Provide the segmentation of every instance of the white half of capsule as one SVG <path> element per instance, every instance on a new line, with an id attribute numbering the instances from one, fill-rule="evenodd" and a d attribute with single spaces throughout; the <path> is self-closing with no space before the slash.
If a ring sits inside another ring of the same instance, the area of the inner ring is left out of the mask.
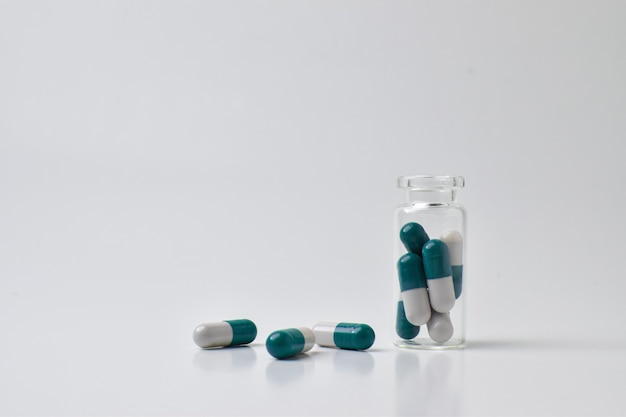
<path id="1" fill-rule="evenodd" d="M 441 313 L 433 311 L 430 319 L 427 325 L 429 335 L 432 340 L 438 343 L 443 343 L 449 340 L 453 335 L 454 330 L 449 313 Z"/>
<path id="2" fill-rule="evenodd" d="M 454 285 L 452 276 L 448 276 L 446 277 L 427 280 L 430 303 L 434 311 L 441 313 L 449 312 L 455 306 L 455 298 Z M 406 309 L 406 302 L 405 304 L 405 311 Z"/>
<path id="3" fill-rule="evenodd" d="M 419 326 L 427 323 L 431 316 L 431 308 L 428 291 L 426 288 L 415 288 L 401 292 L 401 298 L 404 304 L 405 314 L 408 321 L 415 326 Z"/>
<path id="4" fill-rule="evenodd" d="M 233 339 L 233 330 L 230 324 L 226 322 L 216 322 L 214 323 L 205 323 L 196 327 L 193 333 L 193 339 L 196 344 L 197 345 L 202 348 L 229 346 Z"/>
<path id="5" fill-rule="evenodd" d="M 444 242 L 448 248 L 450 260 L 451 265 L 455 266 L 459 266 L 463 264 L 463 239 L 461 234 L 457 231 L 453 230 L 450 230 L 445 232 L 440 236 L 440 240 Z"/>
<path id="6" fill-rule="evenodd" d="M 312 329 L 315 336 L 315 342 L 320 346 L 332 347 L 336 347 L 334 340 L 334 333 L 338 323 L 326 322 L 320 322 L 315 324 Z"/>
<path id="7" fill-rule="evenodd" d="M 314 333 L 310 328 L 306 327 L 298 327 L 297 329 L 301 332 L 304 337 L 305 341 L 305 344 L 303 348 L 302 352 L 306 352 L 312 349 L 314 345 L 316 342 L 316 338 Z"/>

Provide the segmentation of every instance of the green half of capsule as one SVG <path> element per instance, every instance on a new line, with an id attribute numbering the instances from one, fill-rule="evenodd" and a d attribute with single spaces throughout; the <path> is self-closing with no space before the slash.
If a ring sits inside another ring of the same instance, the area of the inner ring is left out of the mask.
<path id="1" fill-rule="evenodd" d="M 307 328 L 290 328 L 286 329 L 275 331 L 269 335 L 266 341 L 266 349 L 272 356 L 278 359 L 285 359 L 310 350 L 315 342 L 315 339 L 312 331 Z"/>
<path id="2" fill-rule="evenodd" d="M 448 230 L 442 234 L 439 239 L 447 245 L 452 270 L 452 274 L 455 296 L 458 300 L 461 294 L 462 290 L 463 260 L 463 236 L 458 230 Z"/>
<path id="3" fill-rule="evenodd" d="M 257 333 L 257 328 L 255 324 L 250 320 L 246 319 L 239 319 L 235 320 L 223 320 L 227 323 L 232 327 L 233 333 L 233 338 L 230 345 L 235 345 L 246 344 L 250 343 L 256 339 Z"/>
<path id="4" fill-rule="evenodd" d="M 375 334 L 373 329 L 367 324 L 340 322 L 341 323 L 321 322 L 316 324 L 313 328 L 316 343 L 321 346 L 331 347 L 335 347 L 352 350 L 365 350 L 371 347 L 375 340 Z"/>
<path id="5" fill-rule="evenodd" d="M 400 257 L 397 263 L 397 268 L 401 291 L 405 291 L 416 288 L 427 288 L 424 266 L 422 259 L 417 255 L 413 253 L 406 253 Z"/>
<path id="6" fill-rule="evenodd" d="M 426 277 L 427 280 L 443 278 L 452 276 L 452 272 L 449 254 L 447 245 L 442 241 L 438 239 L 432 239 L 425 244 L 422 251 L 423 264 Z"/>
<path id="7" fill-rule="evenodd" d="M 462 290 L 462 284 L 463 266 L 461 265 L 452 265 L 451 267 L 452 271 L 453 285 L 454 283 L 455 298 L 459 298 L 461 294 Z"/>
<path id="8" fill-rule="evenodd" d="M 430 239 L 428 235 L 420 224 L 413 222 L 411 222 L 404 225 L 401 229 L 399 235 L 400 239 L 408 252 L 412 252 L 421 256 L 422 250 L 423 245 Z"/>
<path id="9" fill-rule="evenodd" d="M 397 304 L 396 327 L 396 332 L 400 338 L 407 340 L 413 339 L 419 334 L 420 330 L 420 326 L 416 326 L 412 324 L 407 320 L 404 307 L 404 304 L 402 300 L 399 300 Z"/>

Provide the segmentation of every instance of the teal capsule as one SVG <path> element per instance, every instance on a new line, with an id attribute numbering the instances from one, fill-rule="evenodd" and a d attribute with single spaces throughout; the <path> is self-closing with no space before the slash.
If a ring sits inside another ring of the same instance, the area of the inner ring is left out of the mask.
<path id="1" fill-rule="evenodd" d="M 245 319 L 239 319 L 235 320 L 226 320 L 221 322 L 207 323 L 202 324 L 196 327 L 193 333 L 193 340 L 199 347 L 204 348 L 221 347 L 238 345 L 251 343 L 257 337 L 257 329 L 255 324 L 251 320 Z"/>
<path id="2" fill-rule="evenodd" d="M 419 326 L 427 323 L 431 315 L 431 309 L 427 287 L 427 283 L 422 259 L 416 254 L 412 253 L 408 253 L 401 256 L 397 264 L 397 268 L 400 284 L 401 295 L 407 320 L 414 326 Z"/>
<path id="3" fill-rule="evenodd" d="M 251 321 L 246 319 L 241 319 L 237 320 L 225 320 L 226 323 L 229 323 L 233 330 L 233 338 L 230 345 L 235 345 L 246 344 L 251 343 L 256 338 L 257 334 L 257 328 L 255 324 Z"/>
<path id="4" fill-rule="evenodd" d="M 452 275 L 450 259 L 447 245 L 442 241 L 438 239 L 430 239 L 424 246 L 422 250 L 422 256 L 424 263 L 424 269 L 427 280 L 444 278 Z"/>
<path id="5" fill-rule="evenodd" d="M 463 268 L 463 238 L 459 231 L 451 230 L 444 232 L 439 239 L 446 243 L 449 253 L 453 280 L 455 293 L 455 297 L 458 299 L 462 292 Z"/>
<path id="6" fill-rule="evenodd" d="M 396 327 L 396 332 L 400 338 L 407 340 L 413 339 L 419 334 L 420 330 L 420 326 L 413 325 L 407 320 L 404 307 L 403 301 L 399 300 L 397 304 Z"/>
<path id="7" fill-rule="evenodd" d="M 422 259 L 417 254 L 411 253 L 406 253 L 400 257 L 397 263 L 397 268 L 401 291 L 405 291 L 417 288 L 426 288 L 427 286 L 425 271 Z"/>
<path id="8" fill-rule="evenodd" d="M 315 342 L 315 336 L 311 329 L 304 327 L 298 328 L 291 328 L 275 331 L 269 335 L 266 341 L 266 348 L 271 355 L 278 359 L 285 359 L 310 350 L 313 346 Z"/>
<path id="9" fill-rule="evenodd" d="M 447 245 L 442 241 L 438 239 L 432 239 L 425 244 L 422 250 L 422 254 L 424 266 L 424 271 L 426 276 L 431 306 L 436 311 L 440 313 L 445 313 L 451 310 L 455 303 L 455 294 L 454 285 L 452 277 L 452 270 Z"/>
<path id="10" fill-rule="evenodd" d="M 319 322 L 312 329 L 315 335 L 315 341 L 319 346 L 332 347 L 336 347 L 344 349 L 357 350 L 365 350 L 371 347 L 375 340 L 375 334 L 373 329 L 367 324 L 349 323 L 342 322 L 338 323 L 324 322 Z"/>
<path id="11" fill-rule="evenodd" d="M 421 256 L 422 252 L 422 248 L 425 243 L 430 239 L 428 235 L 420 224 L 413 222 L 411 222 L 406 224 L 401 228 L 400 233 L 400 239 L 408 252 L 411 252 Z"/>
<path id="12" fill-rule="evenodd" d="M 457 300 L 460 296 L 462 292 L 463 272 L 463 265 L 453 265 L 451 266 L 452 270 L 452 274 L 455 293 L 455 297 Z"/>

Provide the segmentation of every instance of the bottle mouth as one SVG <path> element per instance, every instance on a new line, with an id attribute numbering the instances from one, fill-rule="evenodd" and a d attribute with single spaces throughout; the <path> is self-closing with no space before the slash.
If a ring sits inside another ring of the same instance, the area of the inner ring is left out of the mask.
<path id="1" fill-rule="evenodd" d="M 455 189 L 463 188 L 465 184 L 464 176 L 445 176 L 423 175 L 415 175 L 413 176 L 400 176 L 397 181 L 398 188 L 418 190 L 430 190 L 450 188 Z"/>

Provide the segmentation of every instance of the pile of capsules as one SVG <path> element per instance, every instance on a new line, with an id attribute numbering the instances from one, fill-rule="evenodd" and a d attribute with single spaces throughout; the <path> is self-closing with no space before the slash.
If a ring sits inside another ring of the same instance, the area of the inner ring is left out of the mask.
<path id="1" fill-rule="evenodd" d="M 286 359 L 311 350 L 316 342 L 319 346 L 328 347 L 334 347 L 353 350 L 366 350 L 374 344 L 375 334 L 372 328 L 368 324 L 348 323 L 340 323 L 320 322 L 311 328 L 305 327 L 283 329 L 272 332 L 268 337 L 265 344 L 269 354 L 278 359 Z M 240 319 L 202 324 L 196 327 L 193 333 L 193 341 L 200 347 L 204 349 L 248 344 L 254 341 L 257 335 L 257 327 L 253 321 L 246 319 Z"/>
<path id="2" fill-rule="evenodd" d="M 397 305 L 396 330 L 399 337 L 406 340 L 414 339 L 419 333 L 420 326 L 426 324 L 430 338 L 437 343 L 444 343 L 452 337 L 454 331 L 449 311 L 454 307 L 456 299 L 460 298 L 462 286 L 462 254 L 463 240 L 459 231 L 446 231 L 437 239 L 431 239 L 420 224 L 412 222 L 406 224 L 401 228 L 399 237 L 408 252 L 400 257 L 397 263 L 397 268 L 401 294 Z"/>

